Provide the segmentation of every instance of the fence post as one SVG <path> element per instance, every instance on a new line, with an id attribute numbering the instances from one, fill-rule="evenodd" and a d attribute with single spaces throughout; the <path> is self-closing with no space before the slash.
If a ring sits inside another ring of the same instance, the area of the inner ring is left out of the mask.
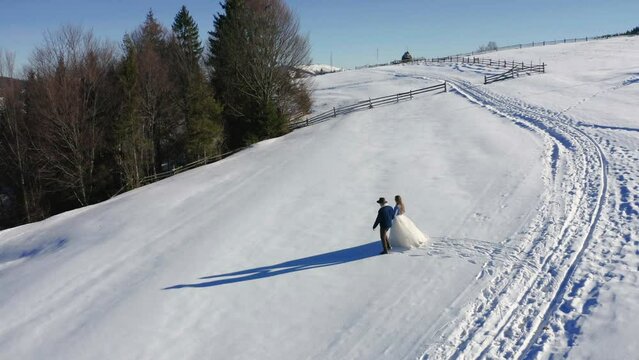
<path id="1" fill-rule="evenodd" d="M 447 85 L 447 81 L 444 82 L 445 92 L 448 92 Z"/>
<path id="2" fill-rule="evenodd" d="M 399 94 L 397 94 L 396 97 L 396 102 L 399 102 Z"/>
<path id="3" fill-rule="evenodd" d="M 309 120 L 307 116 L 306 121 L 306 126 L 309 126 Z"/>
<path id="4" fill-rule="evenodd" d="M 545 63 L 542 63 L 542 73 L 545 73 Z"/>
<path id="5" fill-rule="evenodd" d="M 412 90 L 409 91 L 410 99 L 414 98 L 413 97 L 412 92 Z"/>
<path id="6" fill-rule="evenodd" d="M 333 117 L 336 117 L 336 110 L 334 106 L 333 109 Z"/>
<path id="7" fill-rule="evenodd" d="M 370 97 L 369 98 L 369 109 L 372 109 L 373 107 Z"/>

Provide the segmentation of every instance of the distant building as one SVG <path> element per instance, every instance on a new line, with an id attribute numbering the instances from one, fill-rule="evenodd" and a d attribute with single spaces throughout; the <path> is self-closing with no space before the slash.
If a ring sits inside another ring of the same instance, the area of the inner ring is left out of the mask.
<path id="1" fill-rule="evenodd" d="M 401 61 L 405 63 L 406 62 L 411 62 L 413 59 L 411 54 L 407 51 L 403 54 Z"/>

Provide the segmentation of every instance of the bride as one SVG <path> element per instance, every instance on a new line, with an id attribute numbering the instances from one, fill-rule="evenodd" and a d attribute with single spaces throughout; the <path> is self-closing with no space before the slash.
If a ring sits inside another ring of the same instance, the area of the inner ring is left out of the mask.
<path id="1" fill-rule="evenodd" d="M 390 232 L 390 241 L 391 247 L 406 248 L 410 248 L 419 247 L 425 244 L 428 240 L 426 236 L 421 232 L 405 213 L 405 206 L 400 196 L 396 194 L 395 199 L 396 204 L 395 209 L 395 217 Z"/>

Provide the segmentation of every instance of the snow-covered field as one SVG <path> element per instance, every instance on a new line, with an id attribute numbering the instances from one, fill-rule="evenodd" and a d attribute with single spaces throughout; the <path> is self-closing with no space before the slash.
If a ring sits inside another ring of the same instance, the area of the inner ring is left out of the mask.
<path id="1" fill-rule="evenodd" d="M 324 74 L 328 73 L 339 72 L 343 70 L 343 69 L 329 65 L 321 64 L 309 64 L 311 65 L 307 65 L 300 67 L 304 70 L 314 74 Z"/>
<path id="2" fill-rule="evenodd" d="M 639 329 L 639 118 L 639 37 L 606 40 L 490 53 L 493 58 L 548 63 L 548 72 L 483 86 L 483 76 L 497 70 L 464 64 L 392 66 L 328 74 L 314 79 L 316 110 L 449 81 L 450 92 L 420 95 L 409 101 L 350 114 L 260 144 L 226 159 L 122 195 L 104 203 L 62 214 L 46 221 L 0 232 L 0 359 L 348 359 L 541 358 L 557 355 L 572 358 L 631 359 L 639 352 L 635 336 Z M 380 195 L 391 199 L 397 193 L 404 197 L 409 217 L 432 238 L 427 247 L 380 256 L 378 233 L 371 229 Z"/>

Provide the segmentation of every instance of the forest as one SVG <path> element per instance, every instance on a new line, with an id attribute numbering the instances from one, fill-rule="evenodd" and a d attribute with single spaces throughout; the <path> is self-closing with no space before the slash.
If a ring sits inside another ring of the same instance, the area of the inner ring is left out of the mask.
<path id="1" fill-rule="evenodd" d="M 77 26 L 65 25 L 54 31 L 46 31 L 42 44 L 34 50 L 27 65 L 17 70 L 14 54 L 9 51 L 0 52 L 0 229 L 40 220 L 65 211 L 103 201 L 117 194 L 144 185 L 144 178 L 202 158 L 208 158 L 270 138 L 280 136 L 289 131 L 288 123 L 310 111 L 311 103 L 308 82 L 295 70 L 310 62 L 308 37 L 300 35 L 298 19 L 282 0 L 225 0 L 214 20 L 205 43 L 200 40 L 199 29 L 186 7 L 179 9 L 169 29 L 161 24 L 150 10 L 141 24 L 134 31 L 125 34 L 119 44 L 100 39 L 96 34 Z"/>

